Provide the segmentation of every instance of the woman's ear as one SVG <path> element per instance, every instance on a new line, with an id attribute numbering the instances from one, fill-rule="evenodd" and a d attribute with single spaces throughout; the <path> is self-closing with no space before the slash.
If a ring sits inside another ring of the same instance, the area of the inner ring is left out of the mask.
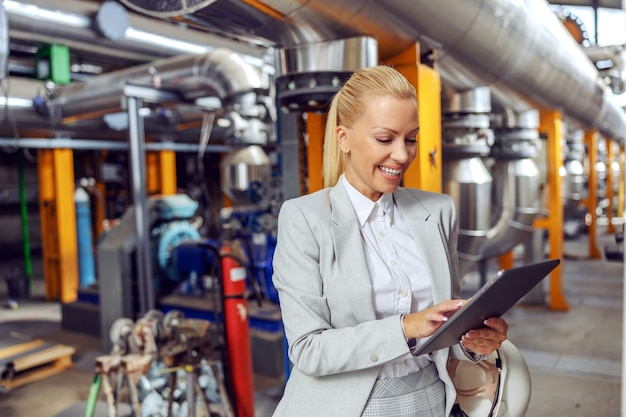
<path id="1" fill-rule="evenodd" d="M 348 137 L 349 133 L 348 129 L 344 126 L 343 125 L 339 125 L 336 129 L 336 133 L 338 145 L 340 149 L 343 153 L 349 153 L 350 149 L 349 143 L 349 139 Z"/>

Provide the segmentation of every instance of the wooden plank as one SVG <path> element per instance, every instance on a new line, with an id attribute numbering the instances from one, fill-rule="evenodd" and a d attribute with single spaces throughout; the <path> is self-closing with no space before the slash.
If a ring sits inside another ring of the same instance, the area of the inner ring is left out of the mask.
<path id="1" fill-rule="evenodd" d="M 62 345 L 56 345 L 49 348 L 28 354 L 18 358 L 13 361 L 13 374 L 5 380 L 0 380 L 0 385 L 8 389 L 12 389 L 28 383 L 36 381 L 61 372 L 73 366 L 72 355 L 76 352 L 73 347 Z"/>
<path id="2" fill-rule="evenodd" d="M 18 373 L 13 379 L 2 384 L 11 389 L 24 385 L 31 382 L 34 382 L 61 372 L 73 366 L 71 356 L 64 356 L 44 366 L 26 371 L 22 373 Z"/>
<path id="3" fill-rule="evenodd" d="M 61 357 L 70 356 L 75 352 L 75 349 L 71 347 L 62 345 L 57 345 L 52 347 L 26 356 L 19 358 L 14 361 L 14 368 L 16 372 L 18 372 L 48 363 L 52 362 Z"/>
<path id="4" fill-rule="evenodd" d="M 0 360 L 6 359 L 19 354 L 25 353 L 44 344 L 44 341 L 40 339 L 36 339 L 28 342 L 21 343 L 11 346 L 0 349 Z"/>

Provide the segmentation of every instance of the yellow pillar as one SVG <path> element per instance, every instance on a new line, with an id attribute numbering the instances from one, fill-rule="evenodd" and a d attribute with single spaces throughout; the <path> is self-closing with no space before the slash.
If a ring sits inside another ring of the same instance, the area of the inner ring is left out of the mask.
<path id="1" fill-rule="evenodd" d="M 420 63 L 420 54 L 419 45 L 417 43 L 389 60 L 384 64 L 391 65 L 404 75 L 416 88 L 418 105 L 418 115 L 420 130 L 418 137 L 418 152 L 417 159 L 406 172 L 403 182 L 403 186 L 437 192 L 442 192 L 441 119 L 441 80 L 439 74 L 433 69 Z"/>
<path id="2" fill-rule="evenodd" d="M 170 150 L 156 151 L 146 152 L 146 166 L 147 164 L 146 175 L 147 189 L 148 195 L 168 195 L 175 194 L 177 190 L 176 163 L 175 156 L 175 152 Z"/>
<path id="3" fill-rule="evenodd" d="M 43 268 L 47 300 L 58 300 L 64 303 L 71 302 L 76 300 L 79 282 L 76 219 L 74 196 L 74 165 L 72 149 L 43 149 L 38 151 L 38 167 L 40 210 L 42 234 Z"/>
<path id="4" fill-rule="evenodd" d="M 308 183 L 308 193 L 312 193 L 323 188 L 322 164 L 323 160 L 323 148 L 325 129 L 326 117 L 326 113 L 319 113 L 307 112 L 306 131 L 308 139 L 307 151 Z"/>
<path id="5" fill-rule="evenodd" d="M 169 195 L 176 194 L 177 190 L 176 161 L 176 156 L 174 151 L 170 150 L 163 150 L 159 152 L 160 169 L 159 173 L 160 185 L 160 193 L 164 195 Z"/>
<path id="6" fill-rule="evenodd" d="M 614 203 L 614 180 L 613 163 L 615 159 L 614 142 L 608 139 L 607 139 L 606 143 L 607 149 L 607 164 L 606 168 L 607 178 L 607 192 L 606 196 L 608 200 L 607 212 L 607 216 L 608 222 L 607 232 L 613 235 L 616 231 L 615 227 L 613 223 Z"/>
<path id="7" fill-rule="evenodd" d="M 159 184 L 159 175 L 158 156 L 158 152 L 146 152 L 146 178 L 147 194 L 148 196 L 152 195 L 159 194 L 160 189 Z"/>
<path id="8" fill-rule="evenodd" d="M 537 219 L 534 226 L 548 230 L 550 253 L 550 258 L 563 260 L 563 216 L 562 191 L 562 180 L 559 171 L 562 166 L 562 119 L 559 112 L 552 110 L 541 112 L 540 126 L 539 130 L 547 136 L 546 144 L 547 156 L 547 172 L 548 212 L 548 217 Z M 550 310 L 567 311 L 569 307 L 563 292 L 562 279 L 562 266 L 558 266 L 550 275 L 549 306 Z"/>
<path id="9" fill-rule="evenodd" d="M 597 149 L 598 149 L 596 132 L 593 130 L 589 130 L 585 132 L 585 142 L 588 154 L 588 164 L 589 168 L 588 179 L 588 196 L 586 204 L 590 215 L 590 222 L 588 231 L 589 241 L 589 259 L 601 259 L 601 254 L 597 245 L 597 216 L 596 212 L 597 204 L 597 198 L 598 178 L 596 169 L 597 157 Z"/>

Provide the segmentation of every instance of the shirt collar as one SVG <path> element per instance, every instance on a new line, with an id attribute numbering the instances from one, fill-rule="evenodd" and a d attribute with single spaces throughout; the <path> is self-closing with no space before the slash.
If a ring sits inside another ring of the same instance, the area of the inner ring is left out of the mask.
<path id="1" fill-rule="evenodd" d="M 384 193 L 377 202 L 374 202 L 365 196 L 352 186 L 343 173 L 340 178 L 355 209 L 360 226 L 363 227 L 369 218 L 376 204 L 390 217 L 389 221 L 393 222 L 394 208 L 394 203 L 393 194 L 389 193 Z"/>

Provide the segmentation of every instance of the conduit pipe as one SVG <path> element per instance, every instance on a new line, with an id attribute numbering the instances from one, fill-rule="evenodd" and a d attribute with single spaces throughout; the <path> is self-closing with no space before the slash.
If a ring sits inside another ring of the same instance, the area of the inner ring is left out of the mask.
<path id="1" fill-rule="evenodd" d="M 113 72 L 64 86 L 56 87 L 46 104 L 48 113 L 66 125 L 120 111 L 125 108 L 124 89 L 127 82 L 155 89 L 176 92 L 182 102 L 193 103 L 208 97 L 217 97 L 221 100 L 227 116 L 234 129 L 231 133 L 235 140 L 242 136 L 255 143 L 265 143 L 272 131 L 272 117 L 268 103 L 269 77 L 262 69 L 245 63 L 241 56 L 230 50 L 221 48 L 201 55 L 186 55 L 156 61 L 152 63 Z"/>
<path id="2" fill-rule="evenodd" d="M 382 61 L 406 49 L 416 40 L 439 48 L 439 67 L 445 66 L 449 57 L 459 62 L 464 71 L 479 79 L 480 83 L 516 93 L 533 106 L 559 109 L 564 115 L 617 141 L 624 142 L 626 135 L 626 119 L 622 111 L 610 102 L 605 92 L 605 85 L 594 66 L 551 10 L 545 0 L 512 1 L 508 0 L 439 0 L 384 0 L 380 1 L 356 0 L 260 0 L 255 2 L 256 8 L 245 2 L 230 0 L 197 2 L 194 8 L 175 10 L 171 2 L 148 2 L 137 0 L 121 0 L 126 4 L 133 4 L 135 9 L 160 17 L 167 11 L 179 21 L 189 21 L 210 31 L 219 31 L 253 39 L 263 38 L 281 47 L 367 35 L 377 38 Z"/>
<path id="3" fill-rule="evenodd" d="M 71 50 L 94 56 L 112 58 L 135 64 L 183 54 L 201 54 L 217 48 L 227 48 L 241 54 L 244 59 L 253 64 L 258 64 L 264 60 L 268 52 L 265 47 L 240 42 L 220 36 L 153 19 L 131 12 L 127 16 L 129 23 L 124 35 L 118 40 L 107 39 L 95 30 L 94 19 L 101 5 L 97 2 L 70 0 L 4 0 L 3 5 L 8 19 L 10 39 L 14 42 L 61 44 L 68 46 Z"/>
<path id="4" fill-rule="evenodd" d="M 595 46 L 584 48 L 585 53 L 598 69 L 601 75 L 607 78 L 607 82 L 614 94 L 623 94 L 626 90 L 626 50 L 624 45 L 614 45 L 605 47 Z M 605 65 L 609 63 L 611 65 Z"/>
<path id="5" fill-rule="evenodd" d="M 41 107 L 52 92 L 49 82 L 11 76 L 4 79 L 0 96 L 0 134 L 15 137 L 34 136 L 49 137 L 52 131 L 55 137 L 63 136 L 81 138 L 127 140 L 127 134 L 125 129 L 115 130 L 111 128 L 100 119 L 86 119 L 70 126 L 61 124 L 59 120 L 52 120 L 34 109 L 45 110 Z M 175 113 L 168 116 L 167 112 L 156 109 L 145 119 L 146 132 L 153 138 L 167 139 L 176 137 L 176 141 L 197 142 L 200 129 L 186 128 L 187 123 L 194 127 L 198 124 L 186 122 L 189 120 L 195 120 L 202 116 L 200 111 L 188 114 L 180 106 Z M 225 130 L 217 127 L 212 132 L 212 138 L 219 139 L 225 137 Z"/>

